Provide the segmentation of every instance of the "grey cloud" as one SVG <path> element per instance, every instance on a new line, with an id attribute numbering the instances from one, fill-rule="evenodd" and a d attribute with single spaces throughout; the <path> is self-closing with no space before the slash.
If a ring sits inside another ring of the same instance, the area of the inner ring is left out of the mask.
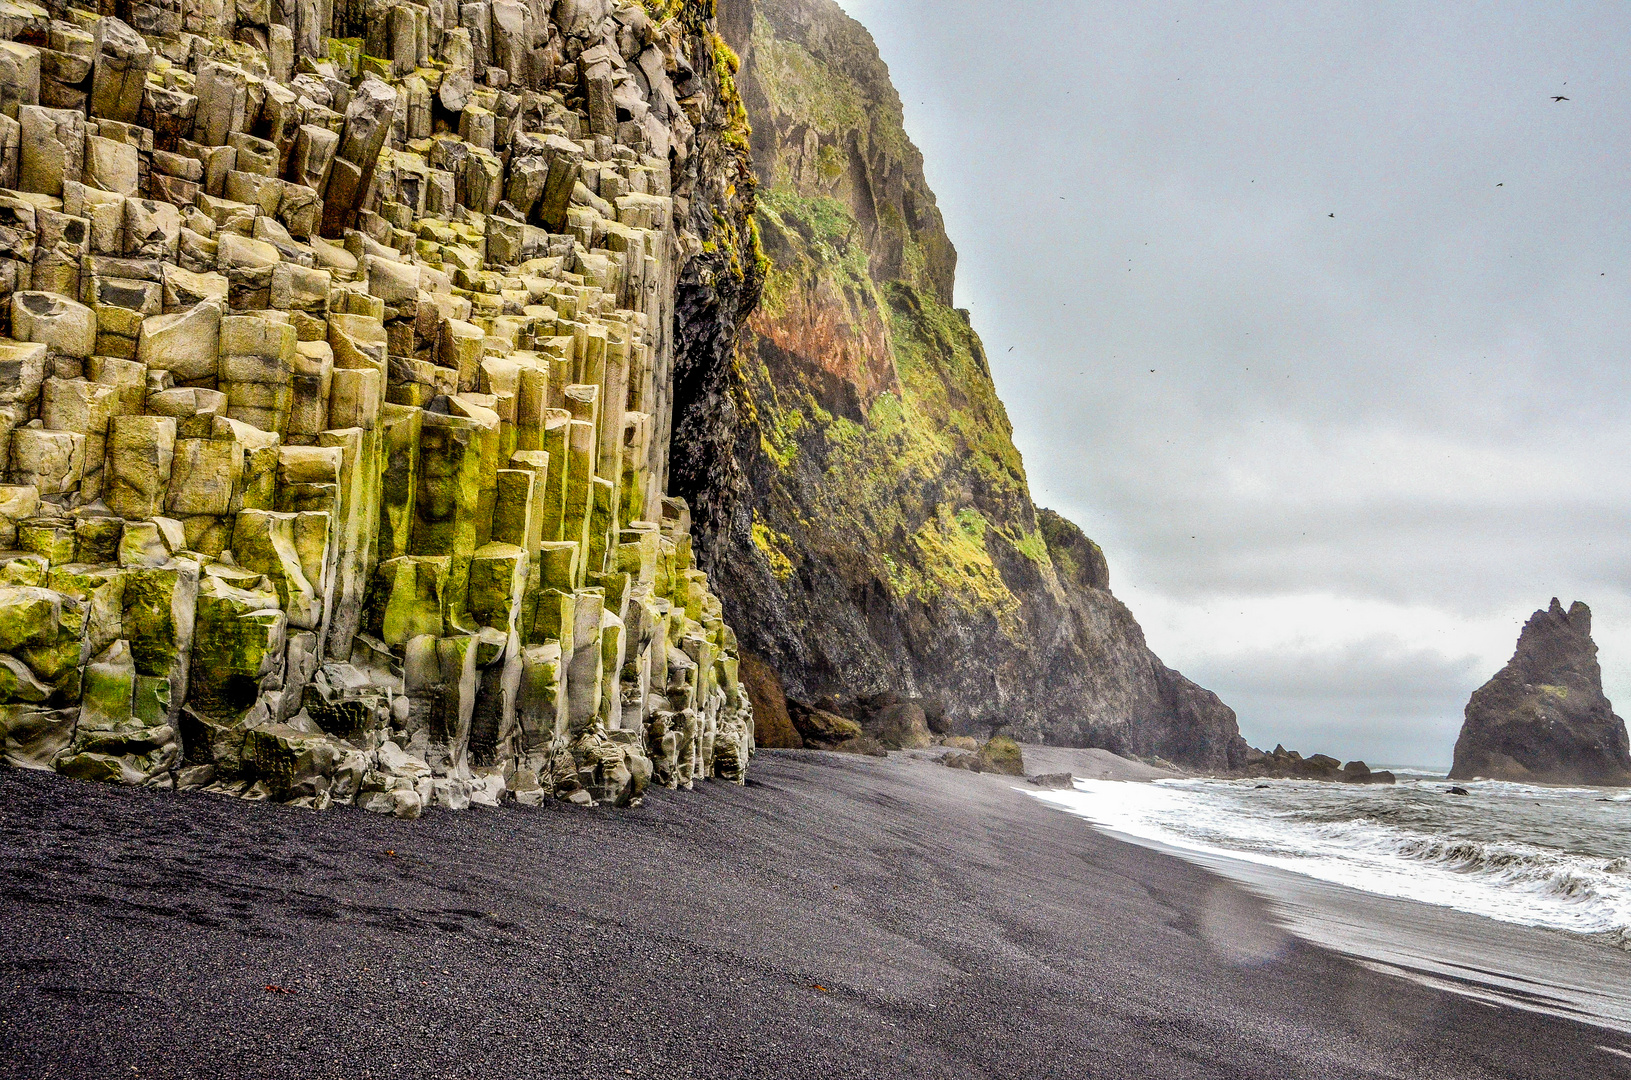
<path id="1" fill-rule="evenodd" d="M 959 295 L 986 340 L 1038 500 L 1075 518 L 1105 546 L 1120 580 L 1203 610 L 1211 596 L 1316 591 L 1436 606 L 1464 618 L 1521 617 L 1558 591 L 1588 600 L 1630 592 L 1631 539 L 1631 173 L 1624 169 L 1631 121 L 1631 9 L 1624 5 L 1200 3 L 1107 4 L 1040 0 L 1000 8 L 975 0 L 843 0 L 880 40 L 960 255 Z M 1248 727 L 1284 725 L 1286 743 L 1339 736 L 1344 724 L 1385 733 L 1401 748 L 1420 745 L 1397 715 L 1459 717 L 1447 681 L 1429 698 L 1397 698 L 1415 670 L 1395 653 L 1359 650 L 1285 690 L 1269 658 L 1213 671 L 1202 651 L 1164 657 L 1235 704 Z M 1382 456 L 1403 437 L 1429 449 L 1413 472 Z"/>
<path id="2" fill-rule="evenodd" d="M 1491 674 L 1480 671 L 1474 658 L 1451 659 L 1403 648 L 1394 640 L 1381 636 L 1315 657 L 1264 651 L 1204 662 L 1185 674 L 1230 684 L 1248 741 L 1269 748 L 1278 741 L 1306 753 L 1323 752 L 1344 758 L 1396 764 L 1447 765 L 1467 696 Z"/>
<path id="3" fill-rule="evenodd" d="M 1560 520 L 1537 525 L 1529 516 L 1542 510 L 1508 512 L 1389 506 L 1345 512 L 1305 512 L 1278 507 L 1263 511 L 1214 505 L 1151 507 L 1123 499 L 1111 502 L 1125 515 L 1149 514 L 1117 537 L 1111 569 L 1132 568 L 1137 577 L 1179 595 L 1201 595 L 1215 589 L 1279 592 L 1334 588 L 1362 597 L 1407 602 L 1434 601 L 1471 612 L 1485 610 L 1490 599 L 1531 595 L 1536 590 L 1589 590 L 1595 585 L 1631 586 L 1631 538 L 1622 513 L 1601 508 L 1548 507 Z"/>

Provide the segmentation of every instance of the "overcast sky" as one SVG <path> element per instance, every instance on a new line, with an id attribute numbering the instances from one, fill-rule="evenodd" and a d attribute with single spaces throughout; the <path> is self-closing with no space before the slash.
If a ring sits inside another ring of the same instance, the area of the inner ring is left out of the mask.
<path id="1" fill-rule="evenodd" d="M 1611 699 L 1631 709 L 1631 99 L 1631 6 L 1623 3 L 1203 3 L 946 0 L 841 0 L 878 38 L 960 257 L 957 298 L 984 337 L 1037 501 L 1073 518 L 1107 550 L 1115 592 L 1131 606 L 1161 657 L 1234 705 L 1248 741 L 1389 763 L 1448 763 L 1467 696 L 1508 659 L 1523 619 L 1553 596 L 1590 603 Z"/>

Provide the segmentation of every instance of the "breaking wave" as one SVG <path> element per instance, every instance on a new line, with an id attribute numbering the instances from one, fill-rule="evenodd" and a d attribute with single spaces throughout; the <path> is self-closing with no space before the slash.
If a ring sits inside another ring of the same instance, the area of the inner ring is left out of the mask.
<path id="1" fill-rule="evenodd" d="M 1080 780 L 1074 790 L 1037 796 L 1114 832 L 1176 848 L 1261 863 L 1372 893 L 1444 906 L 1508 922 L 1597 936 L 1631 948 L 1631 793 L 1486 782 L 1464 783 L 1468 795 L 1450 795 L 1446 781 L 1401 772 L 1401 782 L 1390 789 L 1297 781 L 1178 780 L 1144 784 Z"/>

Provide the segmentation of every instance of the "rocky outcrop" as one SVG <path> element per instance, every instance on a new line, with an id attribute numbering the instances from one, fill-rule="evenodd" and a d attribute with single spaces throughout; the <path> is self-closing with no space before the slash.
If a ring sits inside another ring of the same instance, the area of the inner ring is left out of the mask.
<path id="1" fill-rule="evenodd" d="M 1022 751 L 1018 744 L 1006 736 L 995 736 L 971 752 L 955 752 L 942 757 L 942 763 L 951 768 L 975 772 L 1021 777 L 1025 775 Z M 1068 782 L 1064 786 L 1070 786 Z"/>
<path id="2" fill-rule="evenodd" d="M 1027 782 L 1042 790 L 1052 790 L 1071 791 L 1075 790 L 1073 774 L 1067 772 L 1042 774 L 1027 777 Z"/>
<path id="3" fill-rule="evenodd" d="M 1272 752 L 1266 752 L 1253 748 L 1247 752 L 1245 766 L 1238 775 L 1245 778 L 1274 779 L 1299 779 L 1362 784 L 1377 784 L 1388 785 L 1396 783 L 1396 776 L 1388 771 L 1372 771 L 1364 761 L 1351 761 L 1345 764 L 1327 755 L 1315 754 L 1305 759 L 1298 751 L 1289 751 L 1278 744 Z"/>
<path id="4" fill-rule="evenodd" d="M 760 276 L 745 115 L 734 88 L 735 57 L 719 38 L 706 0 L 516 0 L 342 5 L 121 2 L 96 11 L 7 0 L 0 36 L 0 331 L 0 653 L 0 732 L 6 761 L 104 781 L 190 787 L 319 807 L 342 803 L 405 816 L 503 799 L 635 802 L 648 782 L 680 787 L 709 776 L 740 783 L 754 748 L 751 708 L 738 680 L 736 637 L 692 551 L 690 506 L 670 496 L 672 472 L 727 490 L 692 459 Z"/>
<path id="5" fill-rule="evenodd" d="M 1455 748 L 1451 779 L 1494 779 L 1525 782 L 1631 786 L 1631 749 L 1625 722 L 1615 714 L 1603 691 L 1589 608 L 1578 600 L 1566 612 L 1555 597 L 1547 609 L 1536 612 L 1523 627 L 1513 659 L 1493 678 L 1473 694 L 1465 710 L 1465 720 Z"/>
<path id="6" fill-rule="evenodd" d="M 1245 750 L 1231 709 L 1154 657 L 1131 613 L 1112 595 L 1103 553 L 1068 520 L 1035 507 L 982 346 L 965 313 L 951 308 L 956 259 L 916 150 L 903 130 L 900 102 L 868 33 L 829 0 L 720 0 L 721 29 L 742 55 L 741 95 L 753 123 L 753 161 L 760 181 L 758 226 L 772 264 L 748 342 L 713 415 L 709 446 L 733 450 L 737 499 L 712 499 L 698 526 L 699 552 L 748 648 L 775 670 L 789 698 L 833 706 L 886 692 L 943 704 L 949 729 L 1108 749 L 1219 770 L 1243 766 Z M 705 492 L 682 484 L 675 489 L 697 505 Z"/>

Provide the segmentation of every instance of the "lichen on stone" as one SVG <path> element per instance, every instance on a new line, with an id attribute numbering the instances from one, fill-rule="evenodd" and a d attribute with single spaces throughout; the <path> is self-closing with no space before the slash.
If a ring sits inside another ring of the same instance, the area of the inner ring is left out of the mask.
<path id="1" fill-rule="evenodd" d="M 512 0 L 456 5 L 267 9 L 141 0 L 113 15 L 15 4 L 0 55 L 0 305 L 0 546 L 26 553 L 0 557 L 0 720 L 7 761 L 91 778 L 398 814 L 506 800 L 634 803 L 649 783 L 742 782 L 754 749 L 751 706 L 737 679 L 737 638 L 693 552 L 690 504 L 673 494 L 671 450 L 689 415 L 688 378 L 717 372 L 762 276 L 747 115 L 734 83 L 739 61 L 717 33 L 713 0 L 564 0 L 539 12 Z M 85 64 L 61 64 L 45 42 L 85 41 Z M 697 334 L 694 309 L 724 297 L 728 315 Z"/>
<path id="2" fill-rule="evenodd" d="M 795 569 L 791 560 L 785 552 L 785 547 L 791 544 L 790 537 L 771 528 L 756 516 L 752 528 L 753 541 L 769 564 L 773 575 L 779 580 L 786 581 L 791 577 Z"/>

